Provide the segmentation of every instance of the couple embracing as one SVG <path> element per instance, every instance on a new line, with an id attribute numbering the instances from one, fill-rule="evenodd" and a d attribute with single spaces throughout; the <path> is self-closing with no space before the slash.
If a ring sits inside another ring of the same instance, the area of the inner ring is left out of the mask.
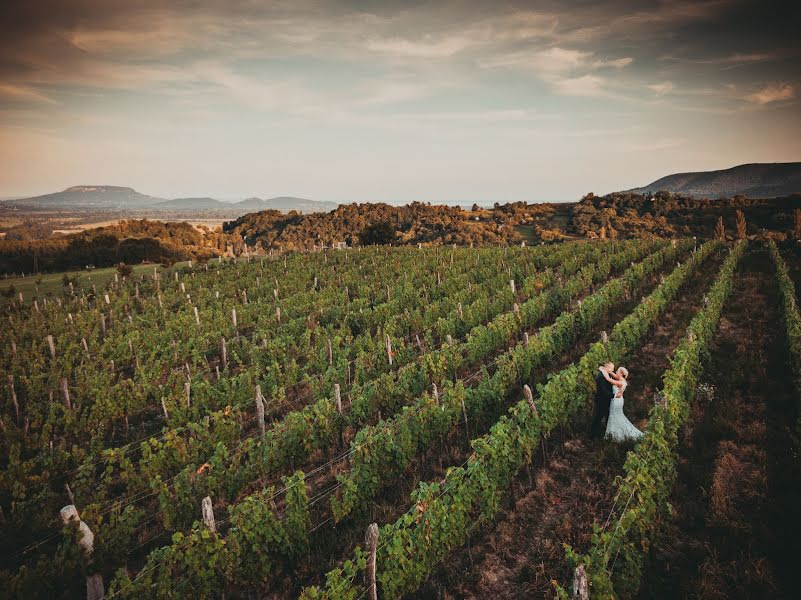
<path id="1" fill-rule="evenodd" d="M 634 441 L 642 437 L 643 433 L 630 422 L 623 412 L 624 399 L 623 394 L 627 386 L 627 381 L 629 374 L 627 368 L 619 367 L 616 371 L 613 362 L 607 362 L 599 368 L 595 376 L 596 385 L 595 406 L 591 432 L 593 438 L 599 437 L 603 418 L 607 420 L 605 432 L 605 437 L 617 442 Z"/>

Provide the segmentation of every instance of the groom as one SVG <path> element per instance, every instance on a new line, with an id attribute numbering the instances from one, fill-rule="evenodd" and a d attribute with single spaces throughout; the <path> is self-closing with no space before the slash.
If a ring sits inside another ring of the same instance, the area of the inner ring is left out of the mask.
<path id="1" fill-rule="evenodd" d="M 600 369 L 595 373 L 596 391 L 594 398 L 594 412 L 591 430 L 591 437 L 596 438 L 600 437 L 602 433 L 602 419 L 608 419 L 610 410 L 610 405 L 613 394 L 612 384 L 606 380 Z M 614 372 L 614 363 L 608 362 L 601 367 L 608 373 Z"/>

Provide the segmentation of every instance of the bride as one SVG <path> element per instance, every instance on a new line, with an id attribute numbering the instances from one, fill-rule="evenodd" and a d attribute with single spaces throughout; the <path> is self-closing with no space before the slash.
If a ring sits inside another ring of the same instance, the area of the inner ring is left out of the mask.
<path id="1" fill-rule="evenodd" d="M 623 393 L 627 386 L 628 371 L 624 367 L 620 367 L 613 373 L 608 372 L 603 366 L 600 370 L 607 381 L 613 385 L 613 390 L 614 394 L 610 401 L 610 409 L 606 429 L 605 437 L 618 442 L 633 440 L 637 440 L 643 436 L 643 433 L 633 425 L 625 415 L 623 411 L 624 402 Z"/>

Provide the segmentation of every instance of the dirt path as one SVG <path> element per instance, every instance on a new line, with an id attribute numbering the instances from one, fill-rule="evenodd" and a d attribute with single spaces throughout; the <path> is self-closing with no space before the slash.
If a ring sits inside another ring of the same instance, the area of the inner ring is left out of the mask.
<path id="1" fill-rule="evenodd" d="M 574 424 L 575 430 L 563 437 L 564 441 L 552 440 L 547 452 L 547 460 L 536 469 L 532 489 L 524 477 L 517 482 L 515 506 L 502 511 L 497 520 L 474 537 L 466 551 L 457 553 L 412 597 L 419 598 L 553 598 L 554 592 L 552 580 L 563 582 L 569 580 L 562 543 L 568 543 L 578 549 L 584 549 L 589 545 L 593 524 L 608 515 L 612 500 L 612 481 L 621 470 L 627 447 L 588 439 L 590 414 L 586 414 Z M 625 362 L 632 372 L 626 406 L 627 416 L 641 428 L 672 352 L 701 303 L 703 295 L 711 282 L 709 274 L 716 272 L 722 261 L 721 256 L 713 256 L 700 270 L 649 335 L 644 344 Z"/>
<path id="2" fill-rule="evenodd" d="M 773 267 L 766 252 L 760 249 L 746 256 L 737 277 L 735 289 L 725 309 L 705 380 L 711 386 L 701 393 L 682 440 L 678 482 L 671 500 L 675 513 L 666 533 L 654 547 L 640 598 L 656 599 L 693 598 L 798 598 L 798 585 L 793 576 L 801 553 L 801 462 L 791 443 L 790 430 L 796 418 L 796 400 L 789 372 Z"/>

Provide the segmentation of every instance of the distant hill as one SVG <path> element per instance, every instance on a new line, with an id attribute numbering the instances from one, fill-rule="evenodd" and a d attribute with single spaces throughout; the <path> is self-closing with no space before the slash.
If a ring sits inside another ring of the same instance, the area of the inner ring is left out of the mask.
<path id="1" fill-rule="evenodd" d="M 243 209 L 247 211 L 276 210 L 284 212 L 295 210 L 305 213 L 324 212 L 329 212 L 336 209 L 339 205 L 333 202 L 309 200 L 301 198 L 284 196 L 267 199 L 262 199 L 255 197 L 249 198 L 242 201 L 233 203 L 237 210 Z"/>
<path id="2" fill-rule="evenodd" d="M 286 212 L 294 210 L 304 213 L 329 212 L 337 208 L 337 203 L 293 197 L 278 197 L 267 199 L 253 197 L 237 202 L 225 202 L 209 197 L 199 197 L 167 199 L 144 195 L 129 187 L 98 185 L 82 185 L 68 188 L 63 191 L 34 197 L 7 199 L 17 207 L 33 209 L 91 209 L 145 211 L 219 211 L 235 217 L 245 213 L 271 209 Z"/>
<path id="3" fill-rule="evenodd" d="M 160 203 L 152 208 L 163 210 L 180 210 L 184 211 L 199 210 L 213 210 L 231 214 L 240 215 L 245 213 L 271 209 L 286 212 L 294 210 L 304 213 L 323 212 L 329 212 L 337 208 L 338 203 L 318 201 L 292 197 L 279 197 L 268 199 L 253 197 L 237 202 L 226 202 L 207 197 L 201 198 L 179 198 Z"/>
<path id="4" fill-rule="evenodd" d="M 744 195 L 750 198 L 769 198 L 789 195 L 801 191 L 801 163 L 757 163 L 740 165 L 729 169 L 703 172 L 678 173 L 661 178 L 646 186 L 625 191 L 630 193 L 641 194 L 649 192 L 665 191 L 698 198 L 720 198 Z"/>
<path id="5" fill-rule="evenodd" d="M 63 191 L 34 197 L 17 199 L 12 201 L 15 205 L 33 208 L 46 209 L 74 208 L 113 209 L 139 209 L 156 205 L 165 200 L 136 192 L 133 188 L 127 187 L 100 185 L 82 185 L 68 188 Z"/>
<path id="6" fill-rule="evenodd" d="M 177 198 L 158 203 L 154 208 L 160 210 L 212 210 L 230 208 L 230 204 L 222 202 L 210 197 L 201 197 L 197 198 Z"/>

